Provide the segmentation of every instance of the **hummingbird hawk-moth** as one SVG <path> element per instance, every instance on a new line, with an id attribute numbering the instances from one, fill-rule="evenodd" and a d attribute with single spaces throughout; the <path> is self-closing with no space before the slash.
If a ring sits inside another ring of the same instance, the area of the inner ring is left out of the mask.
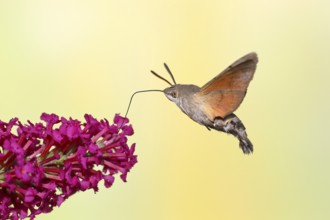
<path id="1" fill-rule="evenodd" d="M 174 102 L 181 110 L 193 120 L 198 123 L 205 126 L 209 129 L 213 129 L 231 134 L 238 138 L 240 143 L 240 148 L 247 154 L 253 152 L 253 146 L 251 142 L 248 138 L 243 124 L 239 118 L 233 113 L 240 105 L 246 94 L 249 84 L 253 77 L 258 60 L 256 53 L 249 53 L 236 61 L 210 81 L 201 87 L 189 84 L 176 84 L 173 75 L 166 64 L 164 64 L 174 83 L 173 84 L 161 77 L 153 71 L 150 71 L 158 77 L 164 80 L 171 85 L 163 91 L 165 95 L 169 100 Z"/>
<path id="2" fill-rule="evenodd" d="M 135 92 L 132 96 L 125 116 L 126 118 L 133 96 L 137 93 L 155 91 L 163 92 L 168 99 L 173 102 L 188 116 L 193 120 L 198 123 L 205 126 L 209 130 L 213 129 L 234 135 L 239 141 L 239 145 L 245 154 L 253 153 L 253 145 L 247 136 L 246 129 L 241 121 L 233 112 L 239 107 L 245 96 L 250 82 L 252 80 L 258 61 L 257 54 L 253 52 L 244 56 L 236 61 L 218 75 L 201 87 L 190 84 L 177 84 L 172 73 L 166 64 L 164 62 L 164 65 L 170 76 L 174 84 L 171 83 L 167 80 L 153 71 L 151 71 L 154 75 L 168 83 L 171 86 L 163 90 L 144 90 Z"/>

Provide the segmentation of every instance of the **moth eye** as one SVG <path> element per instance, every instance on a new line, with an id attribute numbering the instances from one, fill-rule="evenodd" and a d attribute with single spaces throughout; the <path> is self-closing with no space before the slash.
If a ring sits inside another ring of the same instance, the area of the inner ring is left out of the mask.
<path id="1" fill-rule="evenodd" d="M 174 98 L 177 98 L 177 93 L 176 92 L 172 92 L 170 95 Z"/>

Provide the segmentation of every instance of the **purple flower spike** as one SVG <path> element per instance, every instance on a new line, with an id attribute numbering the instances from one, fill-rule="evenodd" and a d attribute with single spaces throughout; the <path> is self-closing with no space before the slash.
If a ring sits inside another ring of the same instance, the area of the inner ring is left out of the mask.
<path id="1" fill-rule="evenodd" d="M 40 118 L 45 122 L 34 124 L 28 121 L 28 125 L 23 125 L 16 117 L 7 123 L 0 121 L 0 219 L 22 219 L 29 217 L 33 220 L 37 214 L 51 212 L 55 206 L 59 206 L 65 200 L 76 192 L 91 189 L 98 192 L 98 184 L 102 179 L 106 188 L 111 187 L 115 179 L 114 174 L 120 173 L 120 178 L 125 182 L 127 174 L 137 161 L 137 157 L 134 153 L 135 145 L 127 146 L 127 136 L 133 135 L 133 130 L 128 120 L 116 114 L 114 120 L 114 124 L 110 124 L 106 119 L 99 121 L 86 113 L 84 124 L 77 120 L 61 118 L 54 114 L 43 113 Z M 13 131 L 16 127 L 17 132 Z"/>

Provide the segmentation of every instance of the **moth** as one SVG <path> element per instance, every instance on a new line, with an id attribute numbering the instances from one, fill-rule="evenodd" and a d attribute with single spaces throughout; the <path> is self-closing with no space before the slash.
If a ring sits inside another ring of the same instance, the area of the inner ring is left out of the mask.
<path id="1" fill-rule="evenodd" d="M 239 146 L 245 154 L 253 153 L 253 145 L 247 136 L 246 129 L 241 120 L 233 113 L 241 104 L 246 94 L 250 82 L 253 78 L 258 61 L 257 53 L 252 52 L 240 58 L 211 80 L 201 87 L 190 84 L 177 84 L 172 73 L 165 62 L 164 65 L 172 80 L 173 84 L 163 77 L 151 70 L 152 74 L 168 83 L 171 86 L 163 90 L 154 89 L 152 90 L 143 90 L 135 92 L 131 97 L 125 116 L 126 119 L 134 94 L 145 92 L 151 92 L 155 91 L 159 92 L 163 92 L 168 99 L 173 102 L 188 116 L 194 121 L 204 126 L 210 130 L 212 129 L 234 135 L 239 141 Z"/>
<path id="2" fill-rule="evenodd" d="M 246 155 L 253 152 L 253 145 L 249 139 L 248 139 L 245 127 L 240 119 L 233 113 L 241 104 L 246 94 L 250 82 L 253 78 L 258 60 L 257 54 L 253 52 L 240 58 L 211 80 L 201 87 L 190 84 L 177 84 L 168 66 L 164 63 L 165 67 L 172 79 L 174 84 L 171 84 L 170 82 L 153 71 L 151 71 L 154 75 L 168 83 L 171 86 L 162 91 L 168 99 L 173 102 L 188 116 L 194 121 L 204 126 L 210 130 L 212 129 L 231 134 L 238 138 L 240 147 Z"/>

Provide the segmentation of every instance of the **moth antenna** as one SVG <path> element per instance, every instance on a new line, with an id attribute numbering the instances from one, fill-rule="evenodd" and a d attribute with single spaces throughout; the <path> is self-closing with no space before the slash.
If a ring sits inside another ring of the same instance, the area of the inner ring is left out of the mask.
<path id="1" fill-rule="evenodd" d="M 173 86 L 170 82 L 158 74 L 152 70 L 151 71 L 152 74 L 166 82 L 171 86 Z"/>
<path id="2" fill-rule="evenodd" d="M 164 62 L 164 66 L 166 70 L 167 70 L 173 81 L 175 85 L 177 84 L 172 73 L 169 68 L 167 64 L 165 63 Z"/>
<path id="3" fill-rule="evenodd" d="M 125 114 L 124 119 L 118 130 L 120 130 L 123 126 L 125 119 L 127 119 L 127 117 L 132 101 L 134 96 L 139 93 L 148 92 L 163 92 L 163 90 L 151 89 L 153 90 L 145 90 L 137 91 L 132 94 L 128 105 L 127 110 Z"/>

